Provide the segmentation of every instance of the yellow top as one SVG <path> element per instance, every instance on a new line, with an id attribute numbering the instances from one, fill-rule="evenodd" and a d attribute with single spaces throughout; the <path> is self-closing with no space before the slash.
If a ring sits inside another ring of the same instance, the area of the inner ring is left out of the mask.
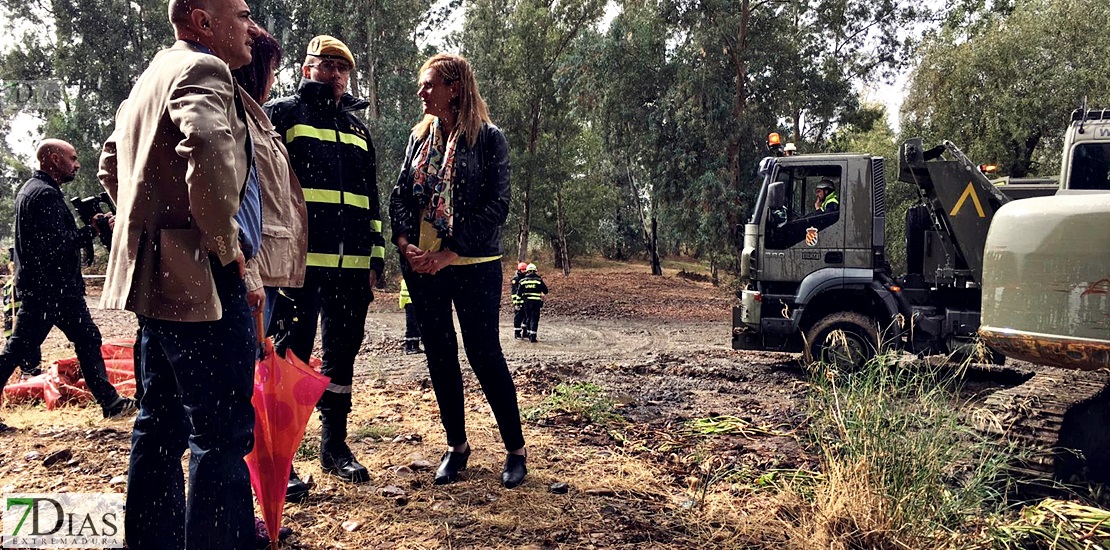
<path id="1" fill-rule="evenodd" d="M 419 242 L 418 246 L 422 250 L 429 252 L 436 252 L 442 250 L 442 239 L 438 237 L 437 231 L 431 223 L 423 219 L 422 215 Z M 493 261 L 501 259 L 502 255 L 482 257 L 458 257 L 449 265 L 469 265 Z"/>

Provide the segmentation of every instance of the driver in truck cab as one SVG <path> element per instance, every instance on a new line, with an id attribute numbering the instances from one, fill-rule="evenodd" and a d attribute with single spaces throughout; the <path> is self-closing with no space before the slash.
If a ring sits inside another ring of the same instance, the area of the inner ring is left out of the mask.
<path id="1" fill-rule="evenodd" d="M 815 210 L 823 213 L 837 211 L 839 210 L 839 199 L 836 193 L 833 181 L 827 178 L 822 178 L 816 187 L 816 200 L 814 204 Z"/>

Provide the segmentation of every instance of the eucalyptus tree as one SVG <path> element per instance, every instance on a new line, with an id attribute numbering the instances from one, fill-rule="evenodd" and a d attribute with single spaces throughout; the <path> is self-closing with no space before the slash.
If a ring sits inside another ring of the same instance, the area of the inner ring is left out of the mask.
<path id="1" fill-rule="evenodd" d="M 294 93 L 300 81 L 305 48 L 313 36 L 327 34 L 340 39 L 351 49 L 357 65 L 350 78 L 350 93 L 368 101 L 369 105 L 362 116 L 366 119 L 377 149 L 379 189 L 383 194 L 388 192 L 400 167 L 409 130 L 422 116 L 416 92 L 417 71 L 427 53 L 421 47 L 432 39 L 447 35 L 448 16 L 459 8 L 460 0 L 441 2 L 434 0 L 248 0 L 259 21 L 279 40 L 286 52 L 274 95 Z"/>
<path id="2" fill-rule="evenodd" d="M 0 0 L 0 10 L 6 22 L 3 32 L 14 37 L 6 51 L 0 53 L 0 78 L 7 80 L 32 80 L 49 87 L 54 81 L 60 84 L 58 101 L 48 105 L 38 104 L 9 106 L 4 109 L 4 121 L 9 124 L 21 114 L 35 117 L 43 121 L 42 134 L 74 143 L 83 167 L 70 191 L 76 194 L 98 192 L 100 188 L 95 176 L 100 147 L 110 128 L 118 105 L 126 96 L 134 80 L 157 50 L 171 43 L 173 39 L 167 17 L 165 0 L 53 0 L 37 2 Z M 8 150 L 5 154 L 6 173 L 16 175 L 14 155 Z M 5 213 L 0 226 L 9 227 L 10 216 Z"/>
<path id="3" fill-rule="evenodd" d="M 1058 167 L 1063 135 L 1070 111 L 1080 106 L 1085 96 L 1094 106 L 1110 107 L 1110 38 L 1104 23 L 1110 16 L 1110 5 L 1102 0 L 1019 0 L 1001 6 L 974 6 L 978 11 L 951 14 L 950 20 L 956 22 L 933 33 L 923 49 L 922 60 L 912 75 L 909 94 L 903 106 L 903 126 L 906 131 L 923 134 L 931 140 L 947 139 L 959 144 L 972 159 L 999 164 L 1005 174 L 1019 177 L 1033 174 L 1054 175 Z M 959 23 L 968 20 L 976 21 L 971 30 Z"/>
<path id="4" fill-rule="evenodd" d="M 528 253 L 528 244 L 537 204 L 552 205 L 558 200 L 554 182 L 568 172 L 559 165 L 574 161 L 565 155 L 563 143 L 569 136 L 565 131 L 555 132 L 555 121 L 563 120 L 572 105 L 566 96 L 574 73 L 578 70 L 571 62 L 571 46 L 578 35 L 598 21 L 605 6 L 605 0 L 570 0 L 555 2 L 540 0 L 475 0 L 467 4 L 467 14 L 460 40 L 464 53 L 473 63 L 492 111 L 507 136 L 512 154 L 514 189 L 512 214 L 518 228 L 517 237 L 518 261 L 524 261 Z"/>

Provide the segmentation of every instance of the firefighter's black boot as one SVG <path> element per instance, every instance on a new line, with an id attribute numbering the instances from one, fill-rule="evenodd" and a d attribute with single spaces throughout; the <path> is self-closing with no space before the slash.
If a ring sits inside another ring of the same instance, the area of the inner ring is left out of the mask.
<path id="1" fill-rule="evenodd" d="M 350 483 L 363 483 L 369 481 L 368 470 L 357 461 L 346 443 L 348 414 L 351 406 L 351 395 L 325 392 L 319 404 L 321 423 L 321 444 L 320 461 L 323 472 L 336 476 Z"/>
<path id="2" fill-rule="evenodd" d="M 517 339 L 523 339 L 522 330 L 521 328 L 515 328 L 514 331 L 514 338 Z"/>
<path id="3" fill-rule="evenodd" d="M 303 481 L 299 477 L 294 469 L 291 469 L 285 499 L 286 502 L 298 503 L 304 501 L 307 497 L 310 490 L 309 486 Z"/>

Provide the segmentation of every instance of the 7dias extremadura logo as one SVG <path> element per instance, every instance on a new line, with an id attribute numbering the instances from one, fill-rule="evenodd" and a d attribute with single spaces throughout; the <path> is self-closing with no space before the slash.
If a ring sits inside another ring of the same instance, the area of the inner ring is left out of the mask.
<path id="1" fill-rule="evenodd" d="M 124 548 L 123 520 L 124 495 L 109 493 L 48 493 L 44 494 L 4 494 L 2 548 Z"/>

